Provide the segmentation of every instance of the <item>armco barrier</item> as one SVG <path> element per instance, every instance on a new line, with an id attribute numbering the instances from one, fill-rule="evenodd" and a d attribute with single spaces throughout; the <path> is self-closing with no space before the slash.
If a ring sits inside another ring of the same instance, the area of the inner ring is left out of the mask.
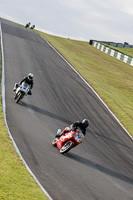
<path id="1" fill-rule="evenodd" d="M 92 42 L 92 46 L 93 46 L 98 49 L 102 51 L 107 54 L 108 54 L 113 57 L 117 58 L 117 59 L 122 61 L 132 66 L 133 66 L 133 57 L 126 55 L 118 51 L 108 47 L 96 41 L 94 41 Z"/>

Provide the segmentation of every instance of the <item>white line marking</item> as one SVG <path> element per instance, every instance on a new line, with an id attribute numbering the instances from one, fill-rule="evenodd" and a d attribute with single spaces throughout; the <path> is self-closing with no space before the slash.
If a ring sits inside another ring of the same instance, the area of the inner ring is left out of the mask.
<path id="1" fill-rule="evenodd" d="M 4 69 L 4 57 L 3 42 L 2 34 L 1 21 L 0 24 L 0 29 L 1 43 L 1 47 L 2 63 L 2 79 L 1 83 L 2 93 L 2 102 L 4 117 L 6 126 L 7 126 L 9 136 L 12 141 L 17 153 L 18 153 L 21 158 L 23 161 L 26 167 L 29 172 L 33 177 L 41 189 L 47 197 L 51 200 L 53 200 L 41 184 L 31 170 L 23 158 L 13 138 L 9 129 L 6 118 L 6 110 L 5 95 L 5 79 L 4 72 L 5 74 Z"/>
<path id="2" fill-rule="evenodd" d="M 95 94 L 104 105 L 113 116 L 116 120 L 121 126 L 130 138 L 133 140 L 133 138 L 130 134 L 120 122 L 116 116 L 114 114 L 108 107 L 102 99 L 97 93 L 90 85 L 80 74 L 66 59 L 50 44 L 47 40 L 40 35 L 49 45 L 49 46 L 53 47 L 51 48 L 54 49 L 59 56 L 74 70 L 79 76 L 87 85 Z"/>

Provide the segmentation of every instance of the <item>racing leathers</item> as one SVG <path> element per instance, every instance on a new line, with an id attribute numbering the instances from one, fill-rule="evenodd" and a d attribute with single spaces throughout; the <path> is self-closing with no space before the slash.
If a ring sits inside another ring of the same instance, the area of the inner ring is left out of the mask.
<path id="1" fill-rule="evenodd" d="M 28 84 L 30 87 L 30 89 L 28 93 L 30 95 L 32 95 L 31 90 L 33 87 L 34 82 L 33 79 L 29 79 L 28 77 L 24 77 L 19 83 L 15 83 L 14 90 L 15 91 L 19 86 L 20 85 L 24 82 Z"/>
<path id="2" fill-rule="evenodd" d="M 77 128 L 79 128 L 85 137 L 86 133 L 86 130 L 87 126 L 83 125 L 82 121 L 78 121 L 74 122 L 74 123 L 70 125 L 70 129 L 66 129 L 68 130 L 64 129 L 61 133 L 61 134 L 58 135 L 57 133 L 56 137 L 60 137 L 60 136 L 65 134 L 66 133 L 67 133 L 71 131 L 76 131 Z"/>
<path id="3" fill-rule="evenodd" d="M 30 87 L 31 90 L 33 87 L 33 83 L 34 85 L 33 79 L 29 79 L 28 77 L 24 77 L 19 83 L 20 85 L 24 82 L 28 84 Z"/>

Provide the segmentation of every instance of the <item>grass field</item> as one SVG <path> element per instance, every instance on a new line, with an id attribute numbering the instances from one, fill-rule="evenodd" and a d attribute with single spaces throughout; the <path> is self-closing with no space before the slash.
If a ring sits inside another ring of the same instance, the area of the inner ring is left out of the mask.
<path id="1" fill-rule="evenodd" d="M 104 101 L 117 117 L 119 120 L 133 137 L 133 79 L 133 67 L 106 54 L 100 51 L 92 46 L 87 42 L 72 40 L 49 35 L 41 32 L 38 33 L 46 38 L 72 65 L 87 81 L 96 91 Z M 118 48 L 122 51 L 129 55 L 133 54 L 133 49 Z"/>
<path id="2" fill-rule="evenodd" d="M 33 178 L 27 170 L 24 164 L 19 156 L 16 151 L 11 140 L 9 138 L 7 128 L 5 124 L 2 107 L 1 102 L 2 101 L 1 96 L 1 84 L 0 87 L 0 200 L 48 200 L 48 199 L 44 194 Z M 1 53 L 0 55 L 0 81 L 1 79 Z"/>
<path id="3" fill-rule="evenodd" d="M 133 83 L 132 79 L 133 75 L 133 67 L 105 54 L 102 52 L 89 45 L 89 43 L 68 39 L 53 36 L 40 32 L 38 33 L 43 36 L 73 65 L 76 69 L 89 83 L 98 93 L 121 122 L 130 133 L 133 137 Z M 5 125 L 1 102 L 1 94 L 0 96 L 0 199 L 5 200 L 43 200 L 48 199 L 43 193 L 25 167 L 22 161 L 16 152 L 8 135 L 7 129 Z M 129 53 L 128 50 L 123 49 L 128 53 L 125 54 L 133 54 L 133 50 L 131 48 Z M 1 69 L 0 71 L 0 80 L 1 78 Z M 0 95 L 1 93 L 1 86 L 0 88 Z M 0 62 L 1 64 L 1 57 Z"/>

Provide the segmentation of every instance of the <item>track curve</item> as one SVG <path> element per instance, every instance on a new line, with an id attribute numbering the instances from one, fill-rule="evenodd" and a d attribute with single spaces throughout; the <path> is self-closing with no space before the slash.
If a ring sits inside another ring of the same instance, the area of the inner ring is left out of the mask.
<path id="1" fill-rule="evenodd" d="M 8 126 L 17 145 L 24 159 L 41 184 L 54 200 L 67 200 L 68 198 L 72 200 L 98 200 L 109 200 L 116 199 L 118 200 L 133 199 L 133 195 L 132 191 L 133 185 L 133 143 L 122 128 L 93 92 L 79 77 L 61 57 L 49 46 L 47 42 L 43 39 L 35 32 L 0 18 L 2 24 L 5 70 L 5 78 L 6 114 Z M 77 120 L 81 120 L 84 118 L 90 119 L 91 124 L 88 130 L 83 144 L 73 149 L 69 153 L 64 156 L 59 154 L 58 150 L 51 145 L 51 143 L 58 128 L 62 129 L 66 126 Z M 33 95 L 25 98 L 20 104 L 16 104 L 13 99 L 13 89 L 14 83 L 19 81 L 31 71 L 35 76 L 34 81 Z"/>

